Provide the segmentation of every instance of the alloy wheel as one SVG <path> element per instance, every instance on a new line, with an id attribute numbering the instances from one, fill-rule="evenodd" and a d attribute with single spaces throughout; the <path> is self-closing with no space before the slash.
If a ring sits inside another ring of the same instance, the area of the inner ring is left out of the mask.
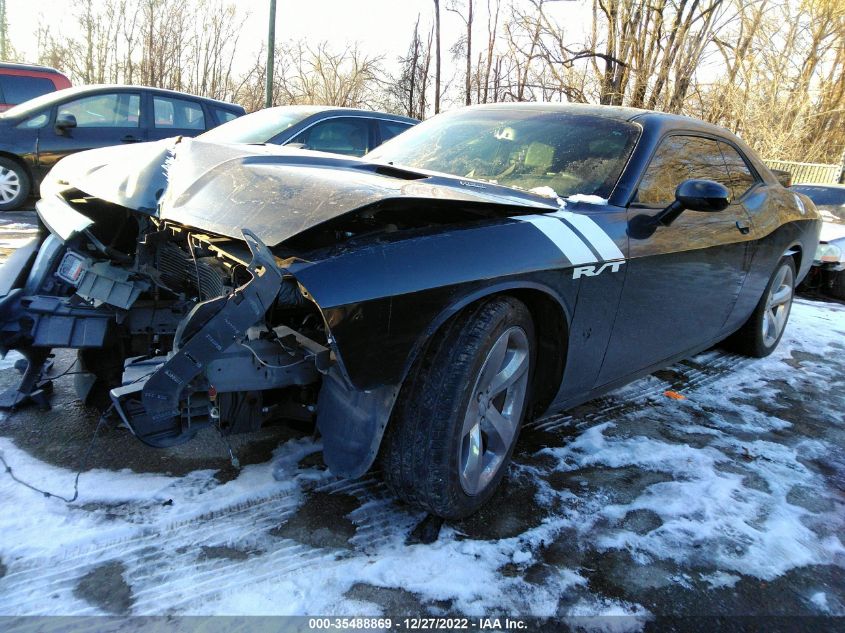
<path id="1" fill-rule="evenodd" d="M 0 203 L 8 203 L 15 199 L 19 194 L 21 189 L 21 183 L 19 175 L 13 170 L 0 166 Z"/>
<path id="2" fill-rule="evenodd" d="M 771 347 L 777 342 L 785 327 L 789 314 L 794 292 L 794 275 L 791 267 L 784 263 L 778 271 L 770 288 L 762 321 L 762 331 L 763 341 L 766 347 Z"/>
<path id="3" fill-rule="evenodd" d="M 513 326 L 504 331 L 493 344 L 480 370 L 470 397 L 464 420 L 458 457 L 460 482 L 465 494 L 472 496 L 481 493 L 494 477 L 505 462 L 518 430 L 527 391 L 530 365 L 530 349 L 527 335 L 521 327 Z"/>

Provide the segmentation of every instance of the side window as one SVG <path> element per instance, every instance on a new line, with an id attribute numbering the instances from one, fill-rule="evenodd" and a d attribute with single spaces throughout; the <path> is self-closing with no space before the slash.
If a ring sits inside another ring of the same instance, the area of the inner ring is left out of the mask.
<path id="1" fill-rule="evenodd" d="M 730 178 L 718 142 L 700 137 L 675 135 L 664 139 L 652 159 L 640 183 L 635 201 L 649 205 L 668 206 L 675 198 L 675 189 L 683 181 L 689 179 L 704 179 L 717 182 L 730 188 Z"/>
<path id="2" fill-rule="evenodd" d="M 349 117 L 330 119 L 318 123 L 298 135 L 288 142 L 293 143 L 302 143 L 306 149 L 356 156 L 361 156 L 369 151 L 369 119 Z"/>
<path id="3" fill-rule="evenodd" d="M 738 200 L 756 183 L 756 179 L 743 157 L 739 154 L 735 148 L 725 143 L 719 143 L 729 172 L 730 183 L 729 188 L 732 193 L 732 200 Z"/>
<path id="4" fill-rule="evenodd" d="M 391 139 L 412 127 L 410 124 L 391 121 L 379 120 L 379 125 L 381 140 L 382 143 Z"/>
<path id="5" fill-rule="evenodd" d="M 205 121 L 202 107 L 197 103 L 192 101 L 158 96 L 153 96 L 154 128 L 167 128 L 205 130 Z"/>
<path id="6" fill-rule="evenodd" d="M 215 115 L 218 121 L 218 123 L 222 124 L 238 118 L 236 114 L 230 111 L 219 108 L 214 108 Z"/>
<path id="7" fill-rule="evenodd" d="M 71 115 L 75 117 L 78 128 L 139 128 L 140 114 L 140 98 L 139 94 L 123 93 L 112 93 L 86 97 L 60 105 L 58 111 L 59 115 Z"/>
<path id="8" fill-rule="evenodd" d="M 19 104 L 36 97 L 55 91 L 56 87 L 52 81 L 46 78 L 9 75 L 0 75 L 0 89 L 3 95 L 3 102 L 11 104 Z"/>

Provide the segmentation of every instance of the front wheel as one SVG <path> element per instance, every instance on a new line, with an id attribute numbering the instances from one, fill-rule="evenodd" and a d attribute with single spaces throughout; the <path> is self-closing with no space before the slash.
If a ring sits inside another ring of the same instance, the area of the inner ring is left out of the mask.
<path id="1" fill-rule="evenodd" d="M 458 519 L 473 513 L 492 495 L 507 469 L 525 412 L 530 381 L 535 358 L 535 334 L 532 319 L 526 306 L 513 298 L 500 297 L 471 308 L 446 324 L 409 377 L 403 390 L 384 442 L 382 460 L 387 483 L 400 498 L 443 518 Z"/>
<path id="2" fill-rule="evenodd" d="M 767 356 L 773 352 L 783 335 L 791 310 L 795 289 L 796 268 L 792 257 L 785 257 L 780 260 L 755 310 L 749 319 L 738 332 L 731 337 L 732 346 L 738 351 L 749 356 L 760 358 Z"/>
<path id="3" fill-rule="evenodd" d="M 0 211 L 13 210 L 18 208 L 22 205 L 29 195 L 30 189 L 30 182 L 28 174 L 25 168 L 15 161 L 5 157 L 0 157 Z"/>

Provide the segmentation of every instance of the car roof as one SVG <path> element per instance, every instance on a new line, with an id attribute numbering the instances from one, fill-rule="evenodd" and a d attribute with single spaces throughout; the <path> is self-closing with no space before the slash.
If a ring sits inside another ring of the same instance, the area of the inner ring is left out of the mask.
<path id="1" fill-rule="evenodd" d="M 232 108 L 230 107 L 242 108 L 236 104 L 188 93 L 168 89 L 137 85 L 105 84 L 87 85 L 77 86 L 60 91 L 62 97 L 66 96 L 81 95 L 106 91 L 126 91 L 143 90 L 175 97 L 176 98 L 182 98 L 187 97 L 223 107 Z"/>
<path id="2" fill-rule="evenodd" d="M 106 92 L 129 92 L 141 90 L 169 96 L 176 98 L 189 98 L 229 109 L 235 108 L 239 110 L 243 108 L 239 105 L 187 93 L 164 89 L 138 85 L 100 84 L 95 84 L 70 87 L 49 93 L 41 96 L 42 101 L 38 107 L 70 97 L 81 96 Z"/>
<path id="3" fill-rule="evenodd" d="M 275 106 L 254 111 L 257 112 L 280 111 L 293 112 L 297 112 L 307 116 L 311 116 L 319 114 L 339 114 L 354 115 L 413 123 L 418 123 L 420 120 L 409 117 L 378 111 L 356 108 L 322 105 L 285 105 L 283 106 Z"/>
<path id="4" fill-rule="evenodd" d="M 725 128 L 690 117 L 674 114 L 630 107 L 579 103 L 517 102 L 501 102 L 493 104 L 485 104 L 470 106 L 466 109 L 490 109 L 550 112 L 597 116 L 621 121 L 636 122 L 646 127 L 655 128 L 697 130 L 734 138 L 734 134 Z"/>
<path id="5" fill-rule="evenodd" d="M 54 68 L 40 65 L 19 63 L 0 62 L 0 70 L 10 70 L 33 71 L 45 73 L 64 75 L 60 71 Z"/>
<path id="6" fill-rule="evenodd" d="M 468 106 L 461 110 L 508 110 L 531 111 L 591 115 L 628 121 L 639 115 L 649 111 L 635 108 L 577 103 L 524 102 L 500 102 L 496 103 Z"/>

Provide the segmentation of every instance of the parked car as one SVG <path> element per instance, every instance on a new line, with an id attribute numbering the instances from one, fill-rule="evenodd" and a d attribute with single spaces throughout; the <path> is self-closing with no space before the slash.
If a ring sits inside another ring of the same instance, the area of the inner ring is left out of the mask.
<path id="1" fill-rule="evenodd" d="M 468 516 L 490 498 L 504 474 L 524 418 L 567 409 L 724 340 L 750 356 L 763 357 L 775 350 L 787 324 L 795 286 L 809 271 L 822 222 L 810 199 L 782 187 L 756 154 L 729 131 L 693 119 L 632 109 L 581 105 L 503 104 L 467 108 L 437 116 L 392 139 L 363 160 L 269 145 L 222 145 L 195 138 L 91 151 L 63 159 L 45 182 L 37 209 L 50 234 L 17 250 L 0 271 L 0 345 L 19 350 L 30 360 L 20 388 L 3 396 L 5 406 L 18 406 L 30 398 L 44 402 L 42 364 L 53 347 L 79 348 L 79 395 L 83 400 L 108 391 L 113 408 L 138 439 L 154 447 L 182 443 L 210 424 L 229 434 L 254 430 L 270 419 L 314 420 L 322 435 L 325 462 L 338 476 L 359 477 L 380 457 L 385 477 L 398 496 L 445 518 Z"/>
<path id="2" fill-rule="evenodd" d="M 845 300 L 845 185 L 825 184 L 800 184 L 792 186 L 793 190 L 805 195 L 813 201 L 820 213 L 823 221 L 819 245 L 816 251 L 813 266 L 804 284 L 807 289 L 821 291 L 840 300 Z"/>
<path id="3" fill-rule="evenodd" d="M 75 152 L 112 145 L 136 143 L 176 136 L 194 136 L 246 113 L 241 106 L 172 91 L 135 86 L 96 85 L 72 88 L 34 98 L 0 114 L 0 210 L 10 210 L 20 207 L 50 169 L 62 158 Z"/>
<path id="4" fill-rule="evenodd" d="M 280 106 L 257 111 L 239 119 L 230 122 L 202 135 L 202 140 L 220 143 L 248 143 L 252 144 L 269 143 L 279 145 L 295 145 L 301 148 L 359 157 L 420 122 L 416 119 L 384 113 L 358 109 L 321 106 Z"/>
<path id="5" fill-rule="evenodd" d="M 39 96 L 71 87 L 71 82 L 64 74 L 52 68 L 36 65 L 0 62 L 0 112 Z"/>

